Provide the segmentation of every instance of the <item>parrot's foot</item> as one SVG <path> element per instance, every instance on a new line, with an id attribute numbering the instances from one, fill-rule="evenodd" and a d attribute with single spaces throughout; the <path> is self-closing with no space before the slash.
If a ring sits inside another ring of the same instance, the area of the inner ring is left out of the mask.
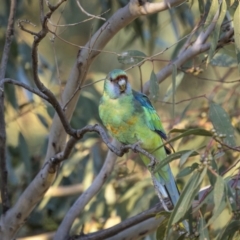
<path id="1" fill-rule="evenodd" d="M 127 153 L 129 150 L 130 149 L 134 152 L 136 153 L 140 151 L 138 150 L 142 148 L 140 146 L 141 141 L 139 141 L 133 144 L 125 145 L 124 144 L 120 147 L 122 152 L 123 153 Z M 143 149 L 142 151 L 144 151 Z"/>
<path id="2" fill-rule="evenodd" d="M 135 153 L 138 152 L 138 149 L 140 146 L 141 141 L 139 141 L 137 142 L 132 145 L 132 149 Z"/>
<path id="3" fill-rule="evenodd" d="M 150 163 L 148 164 L 148 168 L 153 171 L 154 169 L 154 168 L 158 162 L 157 161 L 154 157 L 151 157 L 150 159 Z"/>

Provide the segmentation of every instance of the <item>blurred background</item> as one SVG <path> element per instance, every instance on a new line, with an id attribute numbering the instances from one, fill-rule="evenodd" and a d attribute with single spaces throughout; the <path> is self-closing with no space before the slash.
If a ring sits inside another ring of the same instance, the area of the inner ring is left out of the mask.
<path id="1" fill-rule="evenodd" d="M 172 76 L 159 85 L 159 96 L 153 104 L 157 109 L 167 133 L 173 128 L 185 128 L 200 127 L 208 130 L 213 129 L 208 117 L 209 104 L 205 96 L 221 105 L 227 112 L 235 129 L 235 137 L 239 141 L 239 117 L 240 113 L 239 90 L 239 82 L 222 83 L 239 79 L 234 45 L 230 44 L 219 50 L 210 63 L 206 65 L 206 54 L 202 54 L 187 62 L 178 73 L 175 92 L 172 89 Z M 133 64 L 121 59 L 123 52 L 131 50 L 139 51 L 148 56 L 160 53 L 154 60 L 145 62 L 141 67 L 141 71 L 143 84 L 150 79 L 151 71 L 158 72 L 174 58 L 176 58 L 188 35 L 192 30 L 205 10 L 197 0 L 166 11 L 146 17 L 141 17 L 119 32 L 109 43 L 91 66 L 85 85 L 104 78 L 108 72 L 115 68 L 129 69 Z M 7 127 L 7 159 L 9 174 L 9 185 L 10 199 L 13 204 L 42 166 L 46 151 L 48 136 L 54 113 L 52 106 L 38 97 L 16 86 L 6 85 L 5 119 Z M 51 239 L 52 234 L 57 228 L 69 208 L 83 191 L 89 187 L 101 168 L 107 152 L 107 148 L 97 134 L 88 133 L 76 145 L 69 159 L 64 162 L 54 183 L 20 230 L 18 236 L 23 237 L 43 234 L 41 239 Z M 118 159 L 114 170 L 99 194 L 88 203 L 83 214 L 74 222 L 73 231 L 78 232 L 83 231 L 85 234 L 110 227 L 129 217 L 148 209 L 158 202 L 148 170 L 142 164 L 137 154 L 129 153 Z M 39 74 L 41 81 L 55 93 L 61 102 L 61 94 L 77 56 L 79 46 L 84 46 L 104 21 L 95 19 L 84 22 L 88 17 L 80 11 L 75 1 L 69 0 L 58 9 L 49 22 L 49 28 L 68 43 L 50 34 L 42 41 L 39 47 Z M 31 69 L 31 46 L 33 37 L 20 29 L 16 22 L 15 27 L 15 38 L 13 42 L 6 76 L 27 84 L 34 86 Z M 88 124 L 101 123 L 98 113 L 98 105 L 103 89 L 103 81 L 83 88 L 71 122 L 73 128 L 81 128 Z M 27 28 L 36 31 L 40 29 L 39 5 L 38 1 L 28 0 L 18 0 L 17 19 L 22 20 L 26 19 L 36 26 L 25 24 Z M 127 4 L 127 0 L 114 1 L 108 0 L 95 1 L 82 1 L 82 5 L 87 12 L 96 15 L 105 13 L 101 16 L 107 19 L 116 11 Z M 206 145 L 210 139 L 206 137 L 195 137 L 183 138 L 173 144 L 175 150 L 197 150 Z M 0 45 L 3 46 L 8 17 L 10 2 L 6 0 L 1 3 L 0 14 Z M 131 84 L 135 90 L 141 91 L 140 71 L 137 66 L 127 71 Z M 226 153 L 220 164 L 223 172 L 238 156 L 234 153 Z M 181 169 L 176 159 L 172 164 L 175 177 Z M 177 178 L 180 190 L 187 178 Z M 219 220 L 219 224 L 227 220 L 224 211 Z M 185 166 L 192 164 L 196 160 L 193 156 L 187 162 Z M 154 233 L 144 239 L 155 239 Z M 173 94 L 175 98 L 175 108 L 172 103 Z M 53 24 L 62 25 L 56 28 Z"/>

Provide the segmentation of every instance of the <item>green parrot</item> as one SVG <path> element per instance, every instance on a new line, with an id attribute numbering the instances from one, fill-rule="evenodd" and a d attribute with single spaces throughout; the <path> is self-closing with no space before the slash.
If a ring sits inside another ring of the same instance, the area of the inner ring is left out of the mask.
<path id="1" fill-rule="evenodd" d="M 169 150 L 163 147 L 156 149 L 163 144 L 163 139 L 167 139 L 166 133 L 165 133 L 160 119 L 156 111 L 147 96 L 132 89 L 125 71 L 119 69 L 115 69 L 108 74 L 104 83 L 104 92 L 99 104 L 99 114 L 103 123 L 113 137 L 123 144 L 134 144 L 138 142 L 141 148 L 149 152 L 159 161 L 163 160 L 166 157 Z M 175 207 L 179 197 L 179 193 L 169 165 L 166 165 L 153 176 L 153 182 L 156 190 L 165 210 L 169 211 L 163 200 L 164 199 L 169 197 Z M 140 154 L 141 158 L 147 167 L 150 161 L 145 155 Z"/>

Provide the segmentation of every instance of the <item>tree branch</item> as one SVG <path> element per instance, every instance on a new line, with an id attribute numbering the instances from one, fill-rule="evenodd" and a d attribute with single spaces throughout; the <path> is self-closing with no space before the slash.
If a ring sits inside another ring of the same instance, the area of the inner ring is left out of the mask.
<path id="1" fill-rule="evenodd" d="M 49 98 L 37 89 L 34 88 L 28 85 L 13 79 L 9 78 L 4 78 L 3 80 L 3 84 L 7 83 L 19 86 L 37 95 L 41 98 L 49 102 Z"/>
<path id="2" fill-rule="evenodd" d="M 116 161 L 115 154 L 110 151 L 109 151 L 104 164 L 101 170 L 88 189 L 84 192 L 82 194 L 75 202 L 73 205 L 66 214 L 57 231 L 54 238 L 56 240 L 60 240 L 65 239 L 68 237 L 69 231 L 71 227 L 73 222 L 76 218 L 83 210 L 86 205 L 92 198 L 94 196 L 99 192 L 105 182 L 112 171 Z M 112 145 L 116 146 L 116 141 L 114 141 Z"/>
<path id="3" fill-rule="evenodd" d="M 201 43 L 199 39 L 198 41 L 193 43 L 193 45 L 185 50 L 175 59 L 162 69 L 156 75 L 159 83 L 163 82 L 166 78 L 172 74 L 172 70 L 174 64 L 178 67 L 182 66 L 183 64 L 192 58 L 200 54 L 201 53 L 205 52 L 210 49 L 211 43 L 207 42 L 207 44 L 205 41 L 207 40 L 206 35 L 205 35 L 200 38 L 203 42 Z M 216 48 L 220 48 L 231 41 L 231 39 L 234 33 L 234 29 L 231 29 L 223 35 L 219 40 Z M 150 84 L 149 80 L 148 82 L 146 82 L 143 89 L 144 93 L 148 93 Z M 211 31 L 207 31 L 209 36 L 210 35 Z M 212 29 L 212 25 L 210 25 L 209 28 Z"/>
<path id="4" fill-rule="evenodd" d="M 110 237 L 116 236 L 116 234 L 121 233 L 127 229 L 137 225 L 140 231 L 140 233 L 135 235 L 135 237 L 143 235 L 149 234 L 151 230 L 147 228 L 150 226 L 146 224 L 144 228 L 140 227 L 139 226 L 140 223 L 142 227 L 143 225 L 144 224 L 141 224 L 147 220 L 152 219 L 155 221 L 157 221 L 158 225 L 166 218 L 164 217 L 160 217 L 156 218 L 156 215 L 160 213 L 165 211 L 163 207 L 160 203 L 159 203 L 154 206 L 154 207 L 139 214 L 135 216 L 125 220 L 122 222 L 110 228 L 106 229 L 96 232 L 85 235 L 75 236 L 70 237 L 69 240 L 90 240 L 107 239 Z M 171 206 L 170 202 L 168 202 L 169 207 Z"/>
<path id="5" fill-rule="evenodd" d="M 62 108 L 54 94 L 47 88 L 44 85 L 41 81 L 38 75 L 38 47 L 39 43 L 43 40 L 49 31 L 47 26 L 48 18 L 50 18 L 53 13 L 62 3 L 66 1 L 67 0 L 60 0 L 55 6 L 49 5 L 51 4 L 47 1 L 50 12 L 47 13 L 44 17 L 42 23 L 42 27 L 41 31 L 36 34 L 34 38 L 34 41 L 32 47 L 32 56 L 33 74 L 33 78 L 36 85 L 41 92 L 47 96 L 48 96 L 49 101 L 52 105 L 53 106 L 62 122 L 63 126 L 65 130 L 69 135 L 74 136 L 76 132 L 70 125 L 66 116 L 64 113 Z"/>
<path id="6" fill-rule="evenodd" d="M 81 11 L 88 16 L 92 18 L 99 19 L 105 21 L 106 21 L 106 19 L 95 15 L 93 15 L 85 11 L 85 10 L 81 5 L 80 0 L 76 0 L 76 2 Z"/>
<path id="7" fill-rule="evenodd" d="M 56 175 L 57 165 L 52 163 L 51 161 L 48 161 L 43 167 L 18 199 L 14 206 L 9 209 L 5 214 L 1 216 L 0 221 L 0 232 L 1 240 L 6 240 L 13 239 L 16 233 L 21 226 L 25 223 L 26 219 L 39 201 L 40 196 L 42 197 L 51 185 Z"/>
<path id="8" fill-rule="evenodd" d="M 5 76 L 9 55 L 11 45 L 14 35 L 14 25 L 15 19 L 16 7 L 17 5 L 16 0 L 11 0 L 10 11 L 6 33 L 6 38 L 3 50 L 2 59 L 1 57 L 0 74 L 0 82 Z"/>
<path id="9" fill-rule="evenodd" d="M 4 85 L 3 80 L 5 76 L 6 72 L 9 55 L 10 49 L 14 34 L 14 25 L 15 17 L 17 2 L 16 0 L 11 0 L 10 12 L 9 16 L 7 29 L 6 34 L 6 38 L 4 46 L 3 51 L 0 68 L 0 164 L 1 184 L 1 188 L 2 210 L 4 214 L 8 209 L 10 205 L 9 201 L 7 183 L 8 174 L 7 170 L 6 161 L 6 130 L 4 114 Z"/>

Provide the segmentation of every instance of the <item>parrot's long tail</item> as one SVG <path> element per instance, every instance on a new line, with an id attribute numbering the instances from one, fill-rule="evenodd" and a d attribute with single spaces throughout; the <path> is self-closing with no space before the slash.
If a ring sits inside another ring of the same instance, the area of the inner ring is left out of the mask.
<path id="1" fill-rule="evenodd" d="M 168 193 L 168 195 L 170 199 L 174 206 L 176 206 L 176 204 L 178 200 L 180 195 L 179 192 L 178 188 L 177 188 L 175 180 L 171 170 L 169 166 L 168 165 L 167 173 L 168 171 L 169 181 L 165 182 L 165 184 L 164 184 Z"/>
<path id="2" fill-rule="evenodd" d="M 170 211 L 164 201 L 165 198 L 170 198 L 171 202 L 175 207 L 180 196 L 179 191 L 176 184 L 174 177 L 171 170 L 170 166 L 168 164 L 166 171 L 168 181 L 164 180 L 163 179 L 160 175 L 156 178 L 157 177 L 153 177 L 153 182 L 155 186 L 156 191 L 159 192 L 158 195 L 163 206 L 166 211 Z M 189 232 L 189 225 L 187 221 L 185 220 L 184 219 L 183 224 L 187 232 Z"/>
<path id="3" fill-rule="evenodd" d="M 171 170 L 169 165 L 165 166 L 164 165 L 164 169 L 161 169 L 160 172 L 157 173 L 152 176 L 153 183 L 160 199 L 160 201 L 162 197 L 164 199 L 169 198 L 174 206 L 175 206 L 179 198 L 179 192 L 177 187 Z M 170 211 L 167 207 L 166 211 Z M 165 208 L 164 204 L 163 207 Z"/>

